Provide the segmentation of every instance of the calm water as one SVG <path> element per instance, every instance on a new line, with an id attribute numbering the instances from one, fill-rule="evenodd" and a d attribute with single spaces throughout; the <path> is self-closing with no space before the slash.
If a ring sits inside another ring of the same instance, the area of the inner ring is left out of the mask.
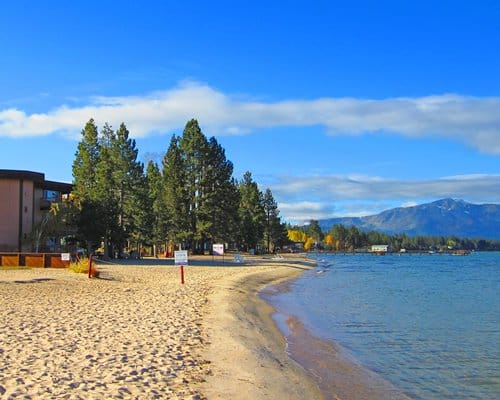
<path id="1" fill-rule="evenodd" d="M 289 291 L 273 295 L 271 301 L 280 311 L 279 315 L 292 315 L 298 317 L 314 335 L 339 343 L 355 359 L 393 384 L 415 399 L 500 399 L 500 253 L 474 253 L 468 256 L 434 255 L 390 255 L 379 257 L 368 255 L 317 255 L 318 267 L 306 273 L 289 285 Z"/>

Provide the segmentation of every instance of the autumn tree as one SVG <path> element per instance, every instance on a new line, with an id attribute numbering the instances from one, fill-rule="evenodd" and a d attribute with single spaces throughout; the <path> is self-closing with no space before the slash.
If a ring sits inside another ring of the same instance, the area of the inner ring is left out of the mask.
<path id="1" fill-rule="evenodd" d="M 328 250 L 334 250 L 335 248 L 335 239 L 331 234 L 327 234 L 324 239 L 325 246 L 326 246 Z"/>
<path id="2" fill-rule="evenodd" d="M 289 229 L 288 232 L 288 237 L 292 242 L 299 243 L 305 243 L 307 239 L 307 235 L 304 230 L 298 229 Z"/>

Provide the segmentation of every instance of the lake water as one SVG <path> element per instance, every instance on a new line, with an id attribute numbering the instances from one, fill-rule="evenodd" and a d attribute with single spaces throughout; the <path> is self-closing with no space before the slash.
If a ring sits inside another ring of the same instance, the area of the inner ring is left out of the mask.
<path id="1" fill-rule="evenodd" d="M 286 288 L 264 290 L 262 296 L 278 309 L 275 319 L 290 341 L 292 332 L 285 322 L 290 320 L 291 316 L 301 321 L 309 332 L 327 342 L 339 344 L 343 353 L 414 399 L 500 399 L 500 253 L 473 253 L 469 256 L 434 255 L 388 255 L 379 257 L 371 255 L 312 255 L 318 262 L 317 268 L 306 272 L 298 279 L 287 284 Z M 320 368 L 314 373 L 319 379 L 327 380 Z M 297 353 L 295 358 L 301 363 L 301 356 Z"/>

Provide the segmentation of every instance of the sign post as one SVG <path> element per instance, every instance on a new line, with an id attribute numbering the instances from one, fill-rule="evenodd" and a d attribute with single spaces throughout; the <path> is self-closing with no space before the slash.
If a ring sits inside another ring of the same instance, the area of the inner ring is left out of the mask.
<path id="1" fill-rule="evenodd" d="M 175 251 L 174 254 L 175 265 L 180 265 L 181 277 L 181 284 L 185 284 L 184 273 L 184 265 L 188 266 L 188 254 L 187 250 L 181 250 L 179 251 Z"/>
<path id="2" fill-rule="evenodd" d="M 223 258 L 223 264 L 224 262 L 224 244 L 213 244 L 213 255 L 216 256 L 214 255 L 222 256 Z"/>
<path id="3" fill-rule="evenodd" d="M 88 271 L 88 278 L 91 278 L 92 276 L 92 264 L 93 260 L 92 257 L 92 253 L 89 257 L 88 266 L 89 264 Z"/>

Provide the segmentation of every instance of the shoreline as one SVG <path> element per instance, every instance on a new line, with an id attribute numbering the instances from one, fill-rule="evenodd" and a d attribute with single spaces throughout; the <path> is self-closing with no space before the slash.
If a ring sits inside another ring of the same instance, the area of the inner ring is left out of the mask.
<path id="1" fill-rule="evenodd" d="M 226 282 L 224 287 L 218 287 L 210 298 L 211 307 L 218 304 L 223 306 L 217 311 L 211 310 L 207 323 L 209 335 L 212 339 L 208 349 L 207 357 L 212 363 L 212 372 L 206 383 L 202 384 L 202 391 L 206 394 L 208 399 L 266 399 L 270 398 L 305 399 L 320 399 L 324 398 L 313 378 L 286 353 L 286 340 L 272 318 L 275 309 L 259 297 L 259 293 L 264 287 L 293 279 L 300 275 L 304 270 L 312 268 L 311 263 L 304 260 L 286 258 L 278 261 L 258 259 L 257 266 L 245 267 L 253 269 Z"/>
<path id="2" fill-rule="evenodd" d="M 260 293 L 260 297 L 275 310 L 273 320 L 287 343 L 286 351 L 289 357 L 302 367 L 306 373 L 315 380 L 325 400 L 376 400 L 380 399 L 395 400 L 411 400 L 408 395 L 378 374 L 364 366 L 337 342 L 323 339 L 313 334 L 295 314 L 289 309 L 284 309 L 283 305 L 273 299 L 281 293 L 291 292 L 290 286 L 297 277 L 286 280 L 266 286 Z"/>

